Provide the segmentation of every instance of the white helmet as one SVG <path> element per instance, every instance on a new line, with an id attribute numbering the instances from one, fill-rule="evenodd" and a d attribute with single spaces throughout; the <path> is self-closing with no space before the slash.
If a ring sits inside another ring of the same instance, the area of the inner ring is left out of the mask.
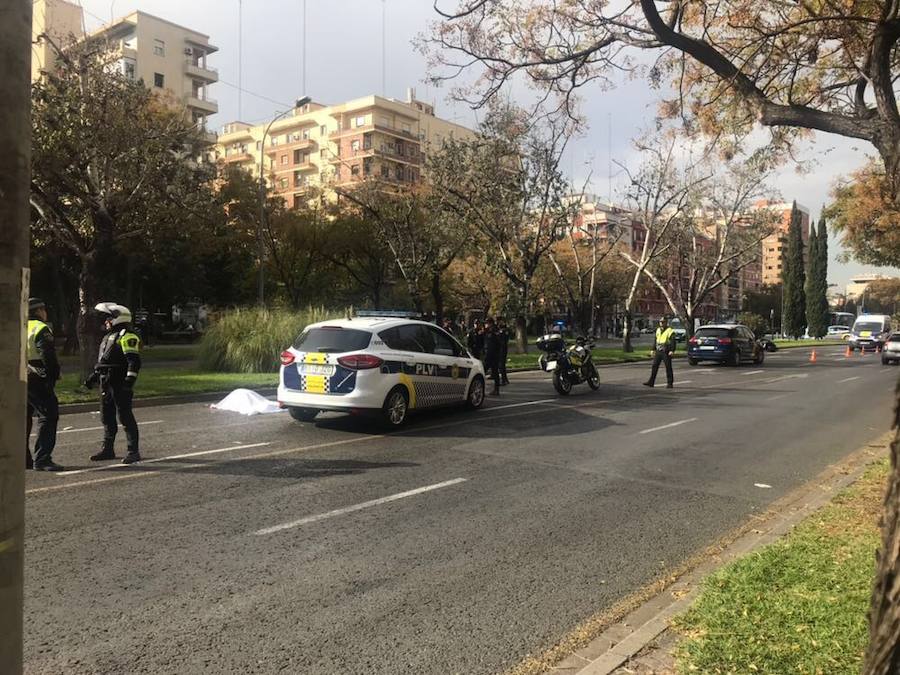
<path id="1" fill-rule="evenodd" d="M 113 326 L 130 323 L 132 319 L 131 311 L 126 306 L 111 302 L 101 302 L 96 305 L 94 309 L 101 314 L 106 315 L 105 319 L 110 320 Z"/>

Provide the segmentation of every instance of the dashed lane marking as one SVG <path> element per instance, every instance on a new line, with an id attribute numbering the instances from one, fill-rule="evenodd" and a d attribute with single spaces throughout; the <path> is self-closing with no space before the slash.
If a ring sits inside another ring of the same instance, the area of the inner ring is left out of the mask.
<path id="1" fill-rule="evenodd" d="M 766 371 L 762 370 L 754 370 L 756 371 L 751 371 L 743 373 L 742 372 L 742 376 L 747 376 L 764 373 Z"/>
<path id="2" fill-rule="evenodd" d="M 641 434 L 646 434 L 671 428 L 683 425 L 689 423 L 697 421 L 698 418 L 690 418 L 687 419 L 652 428 L 646 429 L 639 432 Z"/>
<path id="3" fill-rule="evenodd" d="M 860 379 L 860 376 L 852 376 L 854 377 L 850 377 L 842 379 L 837 381 L 837 383 L 843 383 L 855 380 Z"/>
<path id="4" fill-rule="evenodd" d="M 271 534 L 293 528 L 380 505 L 458 484 L 466 482 L 467 478 L 457 478 L 450 480 L 414 489 L 323 513 L 305 517 L 292 521 L 257 530 L 252 534 L 259 536 Z"/>
<path id="5" fill-rule="evenodd" d="M 271 445 L 272 442 L 259 442 L 261 443 L 236 445 L 215 449 L 155 458 L 140 461 L 140 465 L 143 465 L 180 459 L 216 454 L 238 450 L 261 447 Z M 57 472 L 54 474 L 57 476 L 68 476 L 87 473 L 124 468 L 131 465 L 115 464 L 109 464 L 99 467 Z"/>
<path id="6" fill-rule="evenodd" d="M 24 493 L 29 494 L 50 492 L 77 487 L 140 477 L 146 477 L 160 473 L 157 471 L 142 471 L 115 476 L 84 481 L 73 482 L 52 486 L 28 489 Z"/>
<path id="7" fill-rule="evenodd" d="M 78 428 L 65 428 L 57 432 L 57 435 L 62 434 L 80 432 L 103 430 L 104 426 L 94 426 L 96 427 Z M 138 426 L 142 426 L 163 423 L 163 420 L 155 420 L 151 421 L 137 422 Z M 34 431 L 30 436 L 35 436 Z"/>

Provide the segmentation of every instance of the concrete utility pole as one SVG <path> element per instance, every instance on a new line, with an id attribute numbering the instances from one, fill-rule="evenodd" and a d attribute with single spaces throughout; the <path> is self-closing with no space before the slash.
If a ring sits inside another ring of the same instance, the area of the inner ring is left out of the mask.
<path id="1" fill-rule="evenodd" d="M 0 144 L 6 151 L 0 154 L 0 673 L 16 674 L 22 672 L 23 658 L 24 453 L 26 389 L 25 358 L 25 325 L 29 278 L 30 88 L 31 28 L 32 0 L 5 0 L 0 7 L 0 63 L 5 63 L 5 77 L 0 79 Z"/>

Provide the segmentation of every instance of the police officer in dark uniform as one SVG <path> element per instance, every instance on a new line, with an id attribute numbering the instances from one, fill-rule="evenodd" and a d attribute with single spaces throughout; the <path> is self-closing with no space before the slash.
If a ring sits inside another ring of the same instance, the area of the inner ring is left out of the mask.
<path id="1" fill-rule="evenodd" d="M 493 388 L 489 394 L 493 396 L 500 396 L 500 359 L 501 349 L 500 338 L 496 329 L 495 322 L 491 317 L 485 320 L 484 335 L 484 362 L 485 372 L 489 375 L 493 382 Z"/>
<path id="2" fill-rule="evenodd" d="M 466 336 L 467 348 L 474 357 L 480 360 L 483 359 L 484 354 L 485 338 L 484 332 L 480 320 L 475 319 L 472 326 Z"/>
<path id="3" fill-rule="evenodd" d="M 667 388 L 673 388 L 674 378 L 672 364 L 672 359 L 676 346 L 676 338 L 674 330 L 668 326 L 668 321 L 666 317 L 662 317 L 659 322 L 659 326 L 655 334 L 654 351 L 654 356 L 650 380 L 644 383 L 644 386 L 654 387 L 658 371 L 661 362 L 665 363 L 667 379 Z"/>
<path id="4" fill-rule="evenodd" d="M 58 401 L 54 390 L 56 381 L 60 378 L 60 366 L 55 352 L 54 337 L 47 323 L 47 313 L 45 303 L 38 298 L 30 298 L 27 331 L 27 369 L 26 468 L 44 471 L 59 471 L 64 468 L 53 462 L 51 457 L 56 441 L 59 412 Z M 32 418 L 35 414 L 38 419 L 33 459 L 27 443 L 32 429 Z"/>
<path id="5" fill-rule="evenodd" d="M 93 375 L 83 384 L 90 388 L 99 382 L 101 389 L 101 413 L 104 430 L 104 438 L 101 450 L 89 458 L 94 461 L 115 459 L 114 443 L 118 428 L 116 418 L 117 414 L 127 438 L 127 454 L 121 463 L 128 464 L 140 461 L 138 427 L 132 410 L 133 388 L 141 366 L 140 351 L 140 339 L 131 329 L 132 312 L 126 307 L 108 301 L 96 305 L 95 310 L 103 316 L 106 333 L 101 341 L 98 359 Z"/>
<path id="6" fill-rule="evenodd" d="M 502 317 L 498 319 L 497 333 L 500 344 L 499 367 L 500 385 L 508 385 L 509 383 L 507 372 L 508 347 L 509 345 L 510 333 L 505 321 Z"/>

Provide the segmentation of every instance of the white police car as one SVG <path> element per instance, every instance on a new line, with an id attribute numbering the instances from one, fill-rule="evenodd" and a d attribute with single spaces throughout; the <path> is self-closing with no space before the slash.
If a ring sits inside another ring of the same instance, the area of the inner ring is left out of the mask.
<path id="1" fill-rule="evenodd" d="M 427 322 L 391 317 L 361 317 L 351 319 L 327 321 L 309 325 L 288 349 L 282 352 L 277 400 L 297 420 L 312 421 L 319 411 L 339 411 L 353 413 L 378 413 L 390 427 L 402 426 L 411 410 L 455 404 L 464 404 L 473 409 L 483 405 L 485 390 L 484 370 L 480 361 L 471 356 L 465 348 L 444 330 Z"/>

